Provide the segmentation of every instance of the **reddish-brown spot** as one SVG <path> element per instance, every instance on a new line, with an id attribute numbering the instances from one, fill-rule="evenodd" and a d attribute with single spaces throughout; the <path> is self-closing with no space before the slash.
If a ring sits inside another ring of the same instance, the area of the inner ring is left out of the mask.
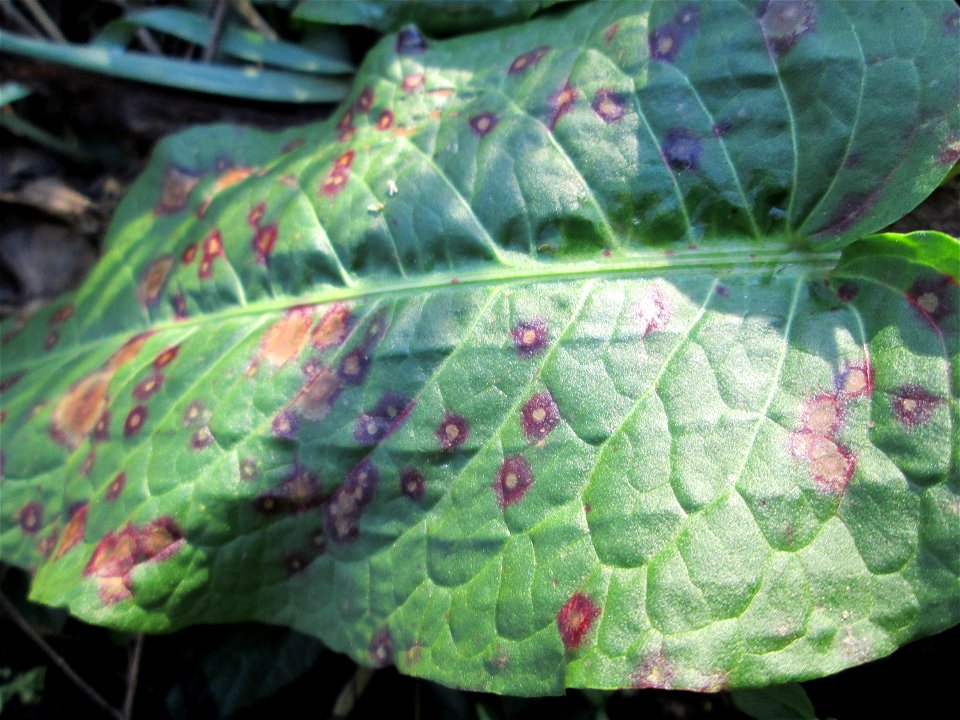
<path id="1" fill-rule="evenodd" d="M 11 388 L 25 375 L 25 371 L 19 371 L 19 372 L 12 374 L 0 381 L 0 392 L 5 392 Z"/>
<path id="2" fill-rule="evenodd" d="M 347 110 L 344 114 L 340 119 L 336 125 L 337 129 L 346 130 L 352 128 L 353 116 L 352 110 Z"/>
<path id="3" fill-rule="evenodd" d="M 394 657 L 394 646 L 388 629 L 384 627 L 372 636 L 368 647 L 373 666 L 380 668 L 384 667 L 393 663 Z"/>
<path id="4" fill-rule="evenodd" d="M 618 23 L 613 23 L 607 27 L 604 33 L 604 39 L 606 43 L 611 43 L 618 33 L 619 27 Z"/>
<path id="5" fill-rule="evenodd" d="M 450 451 L 464 444 L 469 434 L 470 430 L 468 421 L 462 416 L 447 411 L 438 427 L 435 434 L 439 441 L 442 449 L 446 451 Z"/>
<path id="6" fill-rule="evenodd" d="M 376 128 L 381 131 L 389 129 L 394 124 L 394 115 L 392 111 L 388 109 L 381 112 L 376 121 Z"/>
<path id="7" fill-rule="evenodd" d="M 126 476 L 125 472 L 120 472 L 109 485 L 105 494 L 105 499 L 111 502 L 116 500 L 122 492 L 125 487 L 126 481 Z"/>
<path id="8" fill-rule="evenodd" d="M 584 638 L 589 631 L 593 623 L 600 616 L 600 610 L 590 597 L 584 593 L 578 592 L 572 595 L 557 613 L 556 620 L 562 642 L 567 650 L 579 648 Z"/>
<path id="9" fill-rule="evenodd" d="M 517 56 L 512 62 L 508 69 L 508 74 L 514 75 L 525 71 L 537 65 L 540 61 L 550 50 L 550 46 L 544 45 Z"/>
<path id="10" fill-rule="evenodd" d="M 199 400 L 194 400 L 188 404 L 184 411 L 182 421 L 183 427 L 189 427 L 205 420 L 208 414 L 203 404 Z"/>
<path id="11" fill-rule="evenodd" d="M 623 118 L 626 113 L 626 97 L 622 94 L 607 88 L 601 88 L 596 92 L 592 106 L 594 111 L 605 123 L 609 124 L 617 122 Z"/>
<path id="12" fill-rule="evenodd" d="M 425 38 L 414 25 L 409 25 L 404 27 L 398 32 L 396 40 L 396 52 L 400 55 L 405 55 L 418 54 L 426 51 L 428 46 Z"/>
<path id="13" fill-rule="evenodd" d="M 190 440 L 191 447 L 195 450 L 202 450 L 214 442 L 214 438 L 208 426 L 204 425 L 194 432 Z"/>
<path id="14" fill-rule="evenodd" d="M 292 140 L 286 144 L 281 148 L 281 153 L 288 153 L 302 146 L 306 143 L 306 139 L 301 137 Z"/>
<path id="15" fill-rule="evenodd" d="M 470 118 L 469 125 L 472 131 L 477 137 L 481 138 L 494 129 L 499 122 L 499 118 L 495 113 L 489 112 L 485 112 Z"/>
<path id="16" fill-rule="evenodd" d="M 321 193 L 334 198 L 343 188 L 349 179 L 350 171 L 355 155 L 355 151 L 349 150 L 337 158 L 332 169 L 321 185 Z"/>
<path id="17" fill-rule="evenodd" d="M 362 383 L 365 378 L 368 371 L 371 360 L 364 348 L 358 347 L 348 353 L 341 359 L 338 370 L 338 374 L 347 384 L 354 385 L 358 385 Z"/>
<path id="18" fill-rule="evenodd" d="M 360 112 L 365 113 L 369 111 L 373 106 L 375 97 L 372 88 L 366 87 L 361 93 L 355 104 L 356 109 Z"/>
<path id="19" fill-rule="evenodd" d="M 419 500 L 423 495 L 425 491 L 425 477 L 419 469 L 410 467 L 403 470 L 400 475 L 400 490 L 403 495 L 414 501 Z"/>
<path id="20" fill-rule="evenodd" d="M 239 473 L 242 480 L 249 482 L 251 482 L 259 477 L 260 470 L 258 461 L 254 458 L 250 457 L 244 457 L 239 464 Z"/>
<path id="21" fill-rule="evenodd" d="M 840 427 L 844 419 L 843 409 L 840 401 L 836 395 L 830 393 L 822 392 L 806 398 L 801 405 L 797 427 L 797 431 L 807 431 L 827 436 L 833 435 Z"/>
<path id="22" fill-rule="evenodd" d="M 324 418 L 331 410 L 342 389 L 342 385 L 336 374 L 330 368 L 323 366 L 310 378 L 306 382 L 294 400 L 294 406 L 301 416 L 308 420 L 315 421 Z"/>
<path id="23" fill-rule="evenodd" d="M 181 263 L 184 265 L 189 265 L 196 258 L 197 252 L 197 247 L 196 243 L 190 243 L 185 248 L 181 256 Z"/>
<path id="24" fill-rule="evenodd" d="M 41 502 L 31 502 L 21 508 L 18 514 L 18 522 L 22 531 L 28 534 L 34 534 L 41 528 L 42 524 L 43 509 Z"/>
<path id="25" fill-rule="evenodd" d="M 103 537 L 94 550 L 84 570 L 84 575 L 92 577 L 96 580 L 101 601 L 110 604 L 132 597 L 132 571 L 136 565 L 149 561 L 162 561 L 173 555 L 182 546 L 184 535 L 172 518 L 164 517 L 148 523 L 141 529 L 129 523 L 119 531 L 109 533 Z"/>
<path id="26" fill-rule="evenodd" d="M 109 440 L 109 433 L 110 415 L 109 410 L 104 410 L 94 427 L 92 433 L 92 439 L 96 442 L 101 442 Z"/>
<path id="27" fill-rule="evenodd" d="M 295 463 L 292 470 L 279 487 L 259 496 L 254 503 L 256 509 L 263 514 L 267 515 L 288 514 L 296 514 L 319 507 L 324 499 L 323 489 L 317 476 L 299 463 Z"/>
<path id="28" fill-rule="evenodd" d="M 96 460 L 96 452 L 92 450 L 85 456 L 84 460 L 79 469 L 79 473 L 83 476 L 88 476 L 92 470 Z"/>
<path id="29" fill-rule="evenodd" d="M 568 81 L 549 96 L 549 104 L 552 112 L 549 126 L 551 131 L 555 129 L 557 123 L 561 117 L 571 112 L 579 99 L 579 90 L 571 85 Z"/>
<path id="30" fill-rule="evenodd" d="M 424 86 L 425 78 L 423 74 L 415 74 L 404 77 L 400 87 L 407 93 L 413 93 L 421 90 Z"/>
<path id="31" fill-rule="evenodd" d="M 0 410 L 0 424 L 2 424 L 7 419 L 8 415 L 7 411 L 5 410 Z"/>
<path id="32" fill-rule="evenodd" d="M 153 367 L 157 370 L 159 370 L 173 362 L 177 358 L 180 348 L 180 344 L 166 349 L 159 354 L 153 361 Z"/>
<path id="33" fill-rule="evenodd" d="M 845 399 L 851 399 L 863 396 L 868 396 L 872 393 L 873 377 L 873 368 L 865 361 L 858 361 L 844 365 L 843 369 L 836 375 L 835 384 L 839 396 Z"/>
<path id="34" fill-rule="evenodd" d="M 37 543 L 37 548 L 39 553 L 45 557 L 48 557 L 56 545 L 58 538 L 58 531 L 55 527 L 49 534 L 42 538 Z"/>
<path id="35" fill-rule="evenodd" d="M 155 373 L 141 381 L 133 388 L 132 393 L 133 397 L 139 400 L 146 400 L 158 391 L 162 387 L 164 380 L 164 376 L 158 372 Z"/>
<path id="36" fill-rule="evenodd" d="M 532 443 L 543 439 L 560 423 L 560 415 L 559 410 L 551 394 L 547 389 L 535 394 L 526 402 L 521 410 L 521 420 L 525 438 Z"/>
<path id="37" fill-rule="evenodd" d="M 86 502 L 83 502 L 72 506 L 69 515 L 69 519 L 65 528 L 57 551 L 54 558 L 56 560 L 60 558 L 75 546 L 83 539 L 86 526 L 88 506 Z"/>
<path id="38" fill-rule="evenodd" d="M 324 314 L 312 332 L 311 338 L 314 346 L 321 349 L 326 349 L 338 346 L 344 341 L 349 333 L 353 316 L 351 310 L 346 304 L 338 302 L 329 308 Z"/>
<path id="39" fill-rule="evenodd" d="M 782 56 L 788 53 L 804 34 L 815 29 L 817 17 L 815 0 L 768 0 L 759 15 L 759 21 L 767 44 L 776 55 Z"/>
<path id="40" fill-rule="evenodd" d="M 165 170 L 161 184 L 161 193 L 159 201 L 153 210 L 157 214 L 169 214 L 180 211 L 186 207 L 189 195 L 201 178 L 197 175 L 179 167 L 172 165 Z"/>
<path id="41" fill-rule="evenodd" d="M 493 487 L 499 506 L 503 509 L 522 500 L 528 490 L 533 483 L 532 471 L 528 461 L 521 455 L 515 455 L 504 459 L 498 471 Z"/>
<path id="42" fill-rule="evenodd" d="M 820 492 L 839 495 L 845 491 L 855 469 L 856 459 L 848 450 L 830 438 L 808 430 L 796 430 L 791 433 L 790 439 L 791 451 L 794 457 L 807 463 L 816 487 Z"/>
<path id="43" fill-rule="evenodd" d="M 251 227 L 255 229 L 259 227 L 260 222 L 264 216 L 266 207 L 264 202 L 260 202 L 249 211 L 247 217 L 247 222 Z"/>
<path id="44" fill-rule="evenodd" d="M 60 400 L 54 410 L 51 421 L 50 432 L 54 440 L 70 448 L 75 448 L 91 433 L 106 410 L 108 402 L 107 392 L 112 373 L 105 371 L 98 371 L 78 381 Z"/>
<path id="45" fill-rule="evenodd" d="M 546 322 L 538 317 L 529 321 L 519 322 L 511 331 L 511 336 L 520 357 L 531 357 L 541 352 L 548 343 L 548 327 Z"/>
<path id="46" fill-rule="evenodd" d="M 139 334 L 123 344 L 111 357 L 106 364 L 106 370 L 112 373 L 136 358 L 143 346 L 152 334 L 148 332 Z"/>
<path id="47" fill-rule="evenodd" d="M 289 410 L 285 409 L 279 412 L 274 418 L 271 425 L 271 431 L 274 437 L 283 440 L 290 440 L 295 439 L 299 428 L 299 420 L 295 414 Z"/>
<path id="48" fill-rule="evenodd" d="M 951 288 L 957 285 L 948 275 L 937 277 L 929 277 L 917 279 L 912 285 L 907 294 L 908 299 L 921 313 L 934 322 L 938 323 L 955 310 L 955 303 L 951 293 Z"/>
<path id="49" fill-rule="evenodd" d="M 73 315 L 75 310 L 73 305 L 69 304 L 61 307 L 50 316 L 48 323 L 52 326 L 60 325 Z"/>
<path id="50" fill-rule="evenodd" d="M 397 393 L 387 392 L 381 398 L 373 409 L 360 415 L 355 425 L 354 438 L 360 445 L 374 445 L 395 431 L 406 417 L 412 408 L 414 403 L 411 399 Z"/>
<path id="51" fill-rule="evenodd" d="M 843 302 L 850 302 L 859 292 L 859 287 L 856 283 L 848 282 L 844 282 L 836 289 L 837 297 Z"/>
<path id="52" fill-rule="evenodd" d="M 124 437 L 130 437 L 140 432 L 147 419 L 147 408 L 141 404 L 133 408 L 126 417 L 124 424 Z"/>
<path id="53" fill-rule="evenodd" d="M 637 669 L 630 676 L 631 686 L 636 689 L 655 689 L 668 690 L 673 689 L 673 682 L 676 670 L 673 664 L 663 656 L 661 651 L 643 661 Z"/>
<path id="54" fill-rule="evenodd" d="M 170 298 L 170 302 L 176 319 L 183 319 L 188 317 L 186 298 L 183 292 L 174 293 Z"/>
<path id="55" fill-rule="evenodd" d="M 152 305 L 156 302 L 163 290 L 173 264 L 173 259 L 169 256 L 161 256 L 148 264 L 141 277 L 138 292 L 139 301 L 146 306 Z"/>
<path id="56" fill-rule="evenodd" d="M 313 320 L 313 311 L 308 308 L 293 308 L 285 314 L 283 318 L 275 322 L 269 327 L 261 341 L 259 351 L 255 363 L 262 359 L 279 368 L 295 358 L 302 350 L 310 337 L 310 330 Z"/>
<path id="57" fill-rule="evenodd" d="M 921 386 L 914 384 L 899 386 L 891 395 L 891 406 L 896 420 L 910 430 L 928 422 L 937 408 L 944 402 L 943 398 L 930 392 Z"/>
<path id="58" fill-rule="evenodd" d="M 673 313 L 673 303 L 671 299 L 659 285 L 652 285 L 642 295 L 635 309 L 637 327 L 641 337 L 646 337 L 653 332 L 662 331 L 667 325 Z"/>
<path id="59" fill-rule="evenodd" d="M 49 352 L 56 345 L 60 338 L 59 332 L 55 330 L 51 330 L 46 336 L 44 342 L 44 349 Z"/>
<path id="60" fill-rule="evenodd" d="M 252 247 L 256 255 L 258 263 L 265 264 L 273 250 L 278 236 L 278 228 L 276 223 L 272 223 L 257 229 L 252 240 Z"/>

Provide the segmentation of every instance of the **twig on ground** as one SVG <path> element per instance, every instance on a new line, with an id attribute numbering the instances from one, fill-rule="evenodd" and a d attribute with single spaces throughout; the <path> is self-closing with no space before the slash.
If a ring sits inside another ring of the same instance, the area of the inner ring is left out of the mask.
<path id="1" fill-rule="evenodd" d="M 251 27 L 262 35 L 272 40 L 278 40 L 278 35 L 257 11 L 250 0 L 233 0 L 233 4 L 238 13 L 242 16 Z"/>
<path id="2" fill-rule="evenodd" d="M 95 703 L 116 720 L 126 720 L 122 712 L 113 707 L 94 689 L 81 678 L 76 673 L 69 665 L 39 634 L 4 595 L 0 592 L 0 606 L 10 618 L 51 660 L 71 681 Z"/>
<path id="3" fill-rule="evenodd" d="M 23 32 L 35 38 L 42 39 L 47 39 L 12 3 L 12 0 L 0 0 L 0 7 L 7 18 Z"/>
<path id="4" fill-rule="evenodd" d="M 202 56 L 202 62 L 208 64 L 212 61 L 217 51 L 222 33 L 226 12 L 226 0 L 216 0 L 213 11 L 212 26 L 210 37 L 204 49 Z"/>
<path id="5" fill-rule="evenodd" d="M 42 7 L 38 0 L 21 0 L 27 10 L 33 18 L 43 29 L 47 33 L 48 37 L 59 43 L 67 43 L 67 40 L 59 28 Z"/>
<path id="6" fill-rule="evenodd" d="M 144 634 L 138 634 L 135 639 L 135 642 L 129 664 L 127 682 L 127 690 L 123 705 L 123 714 L 126 720 L 131 720 L 133 707 L 138 683 L 140 663 L 144 641 Z"/>

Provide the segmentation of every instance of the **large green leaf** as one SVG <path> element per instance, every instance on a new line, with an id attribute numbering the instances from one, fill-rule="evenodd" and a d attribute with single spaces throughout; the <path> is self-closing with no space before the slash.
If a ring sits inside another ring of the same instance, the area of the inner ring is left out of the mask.
<path id="1" fill-rule="evenodd" d="M 408 31 L 382 41 L 363 65 L 349 103 L 331 121 L 275 135 L 219 125 L 167 139 L 115 215 L 102 261 L 78 293 L 3 331 L 3 559 L 34 570 L 33 597 L 95 622 L 143 632 L 248 618 L 293 626 L 368 664 L 396 663 L 403 671 L 454 685 L 515 694 L 552 693 L 566 686 L 718 689 L 782 683 L 828 673 L 888 653 L 907 640 L 957 623 L 960 528 L 955 425 L 958 419 L 958 242 L 937 233 L 855 239 L 899 216 L 933 188 L 956 158 L 960 126 L 953 71 L 957 16 L 949 2 L 883 6 L 804 1 L 743 4 L 596 3 L 512 28 L 441 43 Z"/>

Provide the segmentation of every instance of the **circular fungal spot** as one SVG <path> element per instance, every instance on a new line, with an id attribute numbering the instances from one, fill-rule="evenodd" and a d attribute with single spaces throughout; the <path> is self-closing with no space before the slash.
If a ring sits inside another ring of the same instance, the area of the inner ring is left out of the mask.
<path id="1" fill-rule="evenodd" d="M 891 395 L 891 408 L 897 421 L 910 430 L 929 422 L 937 408 L 944 402 L 943 398 L 930 392 L 921 386 L 915 384 L 901 385 Z"/>
<path id="2" fill-rule="evenodd" d="M 27 534 L 35 534 L 42 526 L 43 509 L 40 502 L 31 502 L 21 508 L 17 516 L 19 525 L 22 531 Z"/>
<path id="3" fill-rule="evenodd" d="M 96 452 L 91 450 L 85 458 L 79 469 L 79 473 L 83 476 L 88 476 L 92 470 L 96 460 Z"/>
<path id="4" fill-rule="evenodd" d="M 342 385 L 336 374 L 327 367 L 321 367 L 321 369 L 307 380 L 304 386 L 298 394 L 295 401 L 295 406 L 298 412 L 307 420 L 319 420 L 326 416 L 333 407 L 335 401 L 342 390 Z"/>
<path id="5" fill-rule="evenodd" d="M 419 469 L 410 467 L 404 469 L 400 475 L 400 490 L 403 495 L 414 501 L 419 500 L 423 495 L 425 491 L 425 477 Z"/>
<path id="6" fill-rule="evenodd" d="M 872 393 L 873 371 L 870 365 L 864 361 L 859 361 L 846 364 L 836 377 L 835 385 L 840 396 L 848 400 L 863 396 L 868 396 Z"/>
<path id="7" fill-rule="evenodd" d="M 346 383 L 352 385 L 358 385 L 363 382 L 367 374 L 371 360 L 369 356 L 363 348 L 358 347 L 345 355 L 341 359 L 338 370 L 338 376 Z"/>
<path id="8" fill-rule="evenodd" d="M 584 593 L 578 592 L 570 596 L 570 597 L 557 613 L 556 620 L 561 639 L 566 650 L 573 650 L 579 648 L 594 622 L 600 616 L 600 610 L 590 597 Z"/>
<path id="9" fill-rule="evenodd" d="M 684 127 L 673 127 L 668 130 L 661 145 L 663 155 L 671 169 L 679 172 L 698 169 L 703 149 L 700 138 Z"/>
<path id="10" fill-rule="evenodd" d="M 213 262 L 205 257 L 201 261 L 198 267 L 198 277 L 201 279 L 207 279 L 211 277 L 213 268 Z"/>
<path id="11" fill-rule="evenodd" d="M 312 344 L 319 349 L 327 349 L 339 346 L 348 336 L 352 323 L 353 315 L 350 309 L 346 304 L 338 302 L 329 307 L 319 321 L 312 333 Z"/>
<path id="12" fill-rule="evenodd" d="M 254 458 L 250 457 L 241 458 L 239 465 L 239 474 L 241 479 L 247 482 L 251 482 L 255 480 L 259 477 L 260 471 L 259 462 Z"/>
<path id="13" fill-rule="evenodd" d="M 146 400 L 158 391 L 163 385 L 164 379 L 163 375 L 159 373 L 156 373 L 144 379 L 133 388 L 132 393 L 133 397 L 139 400 Z"/>
<path id="14" fill-rule="evenodd" d="M 408 93 L 413 93 L 423 89 L 425 81 L 425 76 L 422 74 L 415 74 L 404 77 L 401 84 L 401 89 Z"/>
<path id="15" fill-rule="evenodd" d="M 801 406 L 797 426 L 798 430 L 816 433 L 827 436 L 833 435 L 840 427 L 843 421 L 843 412 L 840 401 L 835 395 L 828 393 L 819 393 L 805 399 Z"/>
<path id="16" fill-rule="evenodd" d="M 489 112 L 485 112 L 470 118 L 469 125 L 472 131 L 478 138 L 482 138 L 496 127 L 499 121 L 498 117 L 495 113 Z"/>
<path id="17" fill-rule="evenodd" d="M 203 403 L 198 400 L 194 400 L 188 404 L 184 411 L 182 423 L 185 428 L 196 424 L 203 420 L 206 416 L 206 411 Z"/>
<path id="18" fill-rule="evenodd" d="M 622 94 L 615 92 L 608 88 L 601 88 L 596 92 L 592 106 L 594 111 L 605 123 L 610 124 L 617 122 L 623 118 L 626 113 L 626 97 Z"/>
<path id="19" fill-rule="evenodd" d="M 388 109 L 381 112 L 377 119 L 376 124 L 377 130 L 383 131 L 388 129 L 394 125 L 394 115 L 392 111 Z"/>
<path id="20" fill-rule="evenodd" d="M 845 282 L 837 288 L 837 297 L 843 302 L 849 302 L 855 298 L 859 292 L 859 287 L 856 283 L 850 282 Z"/>
<path id="21" fill-rule="evenodd" d="M 105 494 L 105 499 L 111 502 L 115 501 L 120 495 L 125 487 L 127 478 L 125 472 L 120 472 L 109 485 Z"/>
<path id="22" fill-rule="evenodd" d="M 388 629 L 384 627 L 372 636 L 369 645 L 369 654 L 374 666 L 378 668 L 384 667 L 393 663 L 394 655 L 394 646 Z"/>
<path id="23" fill-rule="evenodd" d="M 428 46 L 426 40 L 414 25 L 407 25 L 398 32 L 396 42 L 396 52 L 400 55 L 410 55 L 425 52 Z"/>
<path id="24" fill-rule="evenodd" d="M 60 338 L 59 332 L 52 330 L 47 335 L 44 341 L 44 349 L 49 352 L 58 342 Z"/>
<path id="25" fill-rule="evenodd" d="M 72 316 L 75 310 L 73 304 L 69 304 L 61 307 L 52 314 L 48 322 L 52 326 L 56 326 L 61 324 Z"/>
<path id="26" fill-rule="evenodd" d="M 273 251 L 278 235 L 278 227 L 276 223 L 271 223 L 257 229 L 251 242 L 252 248 L 259 264 L 265 264 Z"/>
<path id="27" fill-rule="evenodd" d="M 462 416 L 450 412 L 446 412 L 435 433 L 440 443 L 441 448 L 445 451 L 450 451 L 464 444 L 468 437 L 470 429 L 468 421 Z"/>
<path id="28" fill-rule="evenodd" d="M 511 335 L 519 356 L 525 358 L 534 356 L 542 352 L 548 343 L 548 327 L 546 321 L 539 318 L 518 323 L 511 331 Z"/>
<path id="29" fill-rule="evenodd" d="M 568 81 L 549 96 L 549 104 L 553 111 L 550 122 L 550 127 L 551 131 L 555 128 L 557 123 L 561 117 L 571 112 L 578 101 L 579 97 L 579 90 L 573 86 Z"/>
<path id="30" fill-rule="evenodd" d="M 525 437 L 531 443 L 543 440 L 560 423 L 560 415 L 559 410 L 548 389 L 533 395 L 524 405 L 521 410 L 521 422 Z"/>
<path id="31" fill-rule="evenodd" d="M 154 369 L 159 370 L 173 362 L 177 357 L 180 349 L 180 345 L 175 345 L 163 351 L 154 359 L 153 364 Z"/>
<path id="32" fill-rule="evenodd" d="M 5 392 L 11 388 L 25 375 L 25 371 L 21 371 L 8 376 L 1 381 L 0 382 L 0 392 Z"/>
<path id="33" fill-rule="evenodd" d="M 807 464 L 817 490 L 824 493 L 841 495 L 846 489 L 856 467 L 856 459 L 848 450 L 830 438 L 808 430 L 795 430 L 790 437 L 790 448 L 793 456 Z"/>
<path id="34" fill-rule="evenodd" d="M 199 175 L 171 164 L 165 171 L 161 183 L 161 193 L 159 201 L 153 210 L 157 214 L 169 214 L 181 211 L 186 207 L 189 195 L 200 179 Z"/>
<path id="35" fill-rule="evenodd" d="M 258 228 L 265 213 L 266 207 L 264 202 L 260 202 L 252 208 L 248 213 L 247 218 L 247 223 L 254 229 Z"/>
<path id="36" fill-rule="evenodd" d="M 356 102 L 355 107 L 359 112 L 366 113 L 373 107 L 375 97 L 373 89 L 367 86 L 361 93 Z"/>
<path id="37" fill-rule="evenodd" d="M 108 410 L 104 410 L 94 427 L 92 433 L 92 439 L 96 442 L 101 442 L 109 440 L 109 432 L 110 414 Z"/>
<path id="38" fill-rule="evenodd" d="M 186 298 L 183 292 L 174 293 L 170 298 L 170 303 L 174 313 L 175 318 L 180 319 L 185 319 L 188 315 Z"/>
<path id="39" fill-rule="evenodd" d="M 528 461 L 521 455 L 515 455 L 504 459 L 498 471 L 493 487 L 496 498 L 501 509 L 505 509 L 509 506 L 521 501 L 533 483 L 532 471 Z"/>
<path id="40" fill-rule="evenodd" d="M 213 229 L 204 241 L 204 258 L 213 258 L 223 254 L 223 243 L 221 234 L 218 229 Z"/>
<path id="41" fill-rule="evenodd" d="M 197 254 L 197 247 L 196 243 L 189 243 L 186 247 L 181 255 L 181 263 L 184 265 L 188 265 L 193 262 Z"/>
<path id="42" fill-rule="evenodd" d="M 271 431 L 274 437 L 283 440 L 291 440 L 295 438 L 299 429 L 299 420 L 295 414 L 288 410 L 281 410 L 275 417 L 271 426 Z"/>
<path id="43" fill-rule="evenodd" d="M 648 46 L 650 57 L 656 60 L 672 63 L 681 49 L 683 42 L 683 29 L 674 23 L 668 22 L 655 28 L 650 34 L 648 40 Z"/>
<path id="44" fill-rule="evenodd" d="M 948 276 L 918 278 L 913 284 L 907 294 L 908 298 L 913 305 L 928 318 L 937 323 L 955 311 L 955 298 L 951 288 L 956 288 L 956 283 Z"/>
<path id="45" fill-rule="evenodd" d="M 792 49 L 804 34 L 816 28 L 817 12 L 815 0 L 767 0 L 759 16 L 760 25 L 768 45 L 777 56 L 784 56 Z"/>
<path id="46" fill-rule="evenodd" d="M 214 442 L 214 438 L 208 426 L 204 425 L 194 432 L 191 438 L 191 447 L 196 450 L 200 450 L 207 447 Z"/>
<path id="47" fill-rule="evenodd" d="M 662 652 L 658 652 L 643 661 L 640 665 L 630 676 L 631 687 L 635 689 L 655 689 L 668 690 L 673 689 L 674 678 L 676 674 L 676 670 L 673 664 L 665 658 Z"/>
<path id="48" fill-rule="evenodd" d="M 130 411 L 125 420 L 124 425 L 124 437 L 130 437 L 140 432 L 147 419 L 147 408 L 142 405 L 137 405 Z"/>
<path id="49" fill-rule="evenodd" d="M 544 45 L 517 56 L 512 62 L 508 69 L 508 74 L 513 75 L 526 71 L 537 65 L 540 61 L 550 50 L 550 46 Z"/>
<path id="50" fill-rule="evenodd" d="M 387 435 L 389 423 L 386 419 L 369 414 L 363 413 L 359 417 L 355 424 L 353 436 L 357 443 L 361 445 L 367 446 L 376 444 Z"/>
<path id="51" fill-rule="evenodd" d="M 138 296 L 142 304 L 146 306 L 153 305 L 162 293 L 173 264 L 173 259 L 169 256 L 162 256 L 151 261 L 145 268 L 142 274 L 138 289 Z"/>

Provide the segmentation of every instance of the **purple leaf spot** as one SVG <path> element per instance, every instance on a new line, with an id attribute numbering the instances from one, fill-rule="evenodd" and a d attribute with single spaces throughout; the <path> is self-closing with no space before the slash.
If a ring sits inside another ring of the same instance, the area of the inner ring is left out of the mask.
<path id="1" fill-rule="evenodd" d="M 600 616 L 600 610 L 590 597 L 584 593 L 578 592 L 573 594 L 559 610 L 556 617 L 557 624 L 564 647 L 569 651 L 578 648 L 594 622 Z"/>
<path id="2" fill-rule="evenodd" d="M 504 509 L 509 506 L 520 501 L 533 483 L 532 471 L 528 461 L 521 454 L 505 458 L 497 474 L 493 487 L 500 508 Z"/>
<path id="3" fill-rule="evenodd" d="M 439 441 L 442 449 L 446 451 L 450 451 L 462 445 L 466 440 L 469 434 L 470 429 L 468 421 L 462 416 L 447 411 L 438 427 L 435 434 Z"/>
<path id="4" fill-rule="evenodd" d="M 702 142 L 700 138 L 684 127 L 673 127 L 668 130 L 661 145 L 662 152 L 670 168 L 676 171 L 695 170 L 699 168 L 699 164 L 703 149 Z"/>
<path id="5" fill-rule="evenodd" d="M 550 46 L 544 45 L 517 56 L 512 62 L 508 69 L 508 74 L 513 75 L 523 72 L 537 65 L 542 58 L 551 50 Z"/>
<path id="6" fill-rule="evenodd" d="M 944 401 L 942 397 L 933 394 L 921 386 L 914 384 L 908 384 L 900 387 L 891 394 L 891 405 L 895 418 L 909 430 L 929 422 L 934 412 Z"/>
<path id="7" fill-rule="evenodd" d="M 521 421 L 525 437 L 531 443 L 542 440 L 560 423 L 560 415 L 559 410 L 549 390 L 545 390 L 533 395 L 524 405 L 521 410 Z"/>
<path id="8" fill-rule="evenodd" d="M 511 331 L 511 336 L 520 357 L 531 357 L 541 352 L 548 343 L 548 327 L 546 322 L 538 317 L 531 320 L 518 323 Z"/>
<path id="9" fill-rule="evenodd" d="M 494 129 L 499 122 L 499 118 L 495 113 L 489 112 L 484 112 L 469 119 L 469 124 L 472 131 L 478 138 L 481 138 Z"/>
<path id="10" fill-rule="evenodd" d="M 626 112 L 626 100 L 625 96 L 610 89 L 606 88 L 601 88 L 596 92 L 592 106 L 594 111 L 605 123 L 610 124 L 618 121 L 622 119 Z"/>

